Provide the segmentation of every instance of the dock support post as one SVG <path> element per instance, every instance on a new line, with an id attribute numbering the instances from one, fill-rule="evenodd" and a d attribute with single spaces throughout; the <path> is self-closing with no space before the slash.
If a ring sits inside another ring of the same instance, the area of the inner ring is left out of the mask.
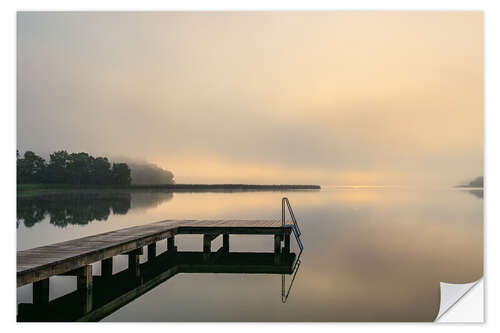
<path id="1" fill-rule="evenodd" d="M 136 277 L 140 277 L 140 263 L 139 258 L 140 260 L 140 255 L 142 252 L 142 248 L 139 248 L 128 253 L 128 269 L 130 273 Z"/>
<path id="2" fill-rule="evenodd" d="M 206 253 L 210 253 L 211 251 L 211 242 L 213 238 L 212 235 L 207 234 L 203 234 L 203 252 Z"/>
<path id="3" fill-rule="evenodd" d="M 204 255 L 203 256 L 205 261 L 206 261 L 210 258 L 211 250 L 211 244 L 212 240 L 216 238 L 219 234 L 203 234 L 203 251 Z"/>
<path id="4" fill-rule="evenodd" d="M 281 252 L 281 235 L 277 234 L 275 234 L 274 237 L 274 253 L 276 254 L 280 254 Z"/>
<path id="5" fill-rule="evenodd" d="M 147 246 L 148 260 L 149 261 L 154 258 L 156 257 L 156 242 L 151 244 L 150 244 Z"/>
<path id="6" fill-rule="evenodd" d="M 176 237 L 172 236 L 168 238 L 167 239 L 167 250 L 170 251 L 174 251 L 174 253 L 177 249 L 175 245 L 175 238 Z"/>
<path id="7" fill-rule="evenodd" d="M 203 252 L 206 253 L 210 253 L 211 251 L 211 242 L 221 234 L 203 234 Z M 229 245 L 229 236 L 227 233 L 227 240 L 226 238 L 226 234 L 223 234 L 223 245 L 227 243 L 228 247 Z"/>
<path id="8" fill-rule="evenodd" d="M 83 312 L 86 313 L 92 311 L 93 305 L 93 290 L 92 265 L 86 265 L 76 270 L 77 278 L 77 290 L 80 292 L 82 299 Z"/>
<path id="9" fill-rule="evenodd" d="M 92 311 L 93 305 L 93 290 L 91 289 L 86 289 L 88 290 L 83 290 L 81 291 L 83 295 L 83 307 L 84 313 L 88 313 Z"/>
<path id="10" fill-rule="evenodd" d="M 211 235 L 205 234 L 203 236 L 203 257 L 204 261 L 208 261 L 208 260 L 210 257 L 211 247 L 211 243 L 212 239 Z"/>
<path id="11" fill-rule="evenodd" d="M 223 251 L 225 252 L 229 252 L 229 233 L 225 233 L 224 235 L 223 233 Z"/>
<path id="12" fill-rule="evenodd" d="M 274 237 L 274 262 L 275 264 L 279 264 L 281 252 L 281 235 L 277 234 L 275 234 Z"/>
<path id="13" fill-rule="evenodd" d="M 33 283 L 33 304 L 37 305 L 42 304 L 47 304 L 49 301 L 49 278 L 47 278 Z"/>
<path id="14" fill-rule="evenodd" d="M 285 234 L 284 237 L 284 242 L 283 253 L 287 253 L 286 254 L 290 253 L 290 234 Z"/>
<path id="15" fill-rule="evenodd" d="M 112 274 L 113 262 L 113 257 L 111 257 L 101 261 L 101 276 L 106 277 L 111 277 L 113 273 Z"/>
<path id="16" fill-rule="evenodd" d="M 80 290 L 88 290 L 92 288 L 92 265 L 86 265 L 76 270 L 77 274 L 77 289 Z"/>

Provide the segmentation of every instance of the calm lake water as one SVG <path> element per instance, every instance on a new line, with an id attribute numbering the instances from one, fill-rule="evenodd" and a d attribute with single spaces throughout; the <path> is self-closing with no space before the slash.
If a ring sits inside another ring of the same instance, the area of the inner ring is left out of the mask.
<path id="1" fill-rule="evenodd" d="M 18 198 L 17 249 L 22 250 L 132 226 L 168 219 L 281 219 L 281 197 L 288 196 L 302 231 L 304 250 L 298 270 L 287 300 L 284 304 L 281 297 L 282 276 L 278 274 L 239 274 L 179 273 L 106 317 L 102 321 L 433 321 L 438 312 L 440 300 L 439 282 L 465 283 L 477 280 L 483 275 L 483 208 L 482 191 L 447 189 L 420 190 L 408 189 L 339 189 L 327 188 L 320 191 L 205 193 L 173 193 L 149 191 L 119 192 L 75 192 Z M 273 252 L 273 236 L 231 236 L 230 251 Z M 76 277 L 63 276 L 50 278 L 50 300 L 76 290 Z M 202 235 L 183 235 L 175 237 L 179 251 L 202 251 Z M 32 302 L 32 284 L 17 288 L 17 303 Z M 128 264 L 126 256 L 116 256 L 113 269 L 114 273 L 126 269 Z M 94 275 L 100 274 L 100 264 L 94 264 Z M 286 288 L 290 286 L 292 275 L 286 275 Z M 297 246 L 292 235 L 292 251 L 297 253 Z M 159 253 L 167 247 L 164 240 L 159 245 Z M 216 239 L 214 248 L 218 248 L 222 240 Z M 140 262 L 147 261 L 144 254 Z"/>

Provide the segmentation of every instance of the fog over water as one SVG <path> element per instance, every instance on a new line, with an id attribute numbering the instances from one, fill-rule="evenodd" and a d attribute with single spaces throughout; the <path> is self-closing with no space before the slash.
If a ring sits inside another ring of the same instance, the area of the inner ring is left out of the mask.
<path id="1" fill-rule="evenodd" d="M 479 12 L 326 12 L 242 12 L 40 13 L 20 12 L 17 19 L 17 146 L 22 151 L 30 149 L 42 154 L 62 149 L 74 152 L 85 151 L 94 155 L 121 156 L 154 163 L 173 172 L 177 183 L 310 183 L 340 185 L 456 185 L 483 174 L 483 15 Z"/>
<path id="2" fill-rule="evenodd" d="M 280 296 L 281 274 L 231 274 L 185 273 L 176 275 L 106 317 L 103 321 L 433 321 L 439 312 L 440 296 L 439 282 L 466 283 L 475 281 L 483 275 L 483 207 L 482 193 L 459 189 L 418 190 L 412 189 L 338 189 L 325 187 L 321 191 L 173 193 L 159 191 L 107 192 L 77 191 L 72 196 L 67 193 L 18 199 L 17 249 L 21 250 L 167 219 L 240 219 L 281 218 L 281 196 L 288 196 L 301 229 L 304 248 L 301 264 L 287 302 L 283 304 Z M 273 237 L 268 235 L 230 235 L 230 252 L 273 252 Z M 76 290 L 76 277 L 57 276 L 50 279 L 50 300 Z M 179 251 L 203 251 L 202 235 L 176 235 L 175 243 Z M 26 285 L 17 289 L 17 303 L 32 302 L 32 286 Z M 128 256 L 114 256 L 114 273 L 128 269 Z M 212 249 L 216 251 L 223 244 L 219 236 Z M 166 251 L 166 241 L 159 241 L 158 251 Z M 100 275 L 101 263 L 95 263 L 93 268 L 96 275 Z M 291 243 L 293 253 L 299 253 L 294 236 Z M 290 286 L 292 275 L 286 275 L 286 285 Z M 140 262 L 146 262 L 146 250 Z M 98 289 L 93 289 L 97 299 Z"/>

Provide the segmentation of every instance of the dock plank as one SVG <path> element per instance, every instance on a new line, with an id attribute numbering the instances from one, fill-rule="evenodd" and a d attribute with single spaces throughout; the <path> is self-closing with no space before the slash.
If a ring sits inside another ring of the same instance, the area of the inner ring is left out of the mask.
<path id="1" fill-rule="evenodd" d="M 233 234 L 275 234 L 285 232 L 290 233 L 292 228 L 288 225 L 283 228 L 281 221 L 275 220 L 165 220 L 145 225 L 135 226 L 63 242 L 17 252 L 17 287 L 47 278 L 51 276 L 61 274 L 92 263 L 139 248 L 158 241 L 180 234 L 226 233 Z"/>

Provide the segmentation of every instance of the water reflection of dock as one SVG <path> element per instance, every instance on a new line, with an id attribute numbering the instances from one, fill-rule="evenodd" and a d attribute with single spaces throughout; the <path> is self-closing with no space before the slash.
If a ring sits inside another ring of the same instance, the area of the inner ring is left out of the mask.
<path id="1" fill-rule="evenodd" d="M 213 253 L 207 258 L 206 253 L 200 252 L 180 252 L 173 250 L 167 251 L 155 257 L 148 258 L 147 262 L 138 265 L 138 274 L 130 269 L 111 275 L 93 276 L 93 287 L 88 289 L 81 289 L 65 295 L 44 304 L 18 304 L 18 321 L 98 321 L 179 273 L 204 273 L 285 274 L 292 274 L 296 257 L 295 253 L 280 253 L 277 262 L 274 253 L 252 253 L 228 252 L 222 247 L 218 251 Z"/>

